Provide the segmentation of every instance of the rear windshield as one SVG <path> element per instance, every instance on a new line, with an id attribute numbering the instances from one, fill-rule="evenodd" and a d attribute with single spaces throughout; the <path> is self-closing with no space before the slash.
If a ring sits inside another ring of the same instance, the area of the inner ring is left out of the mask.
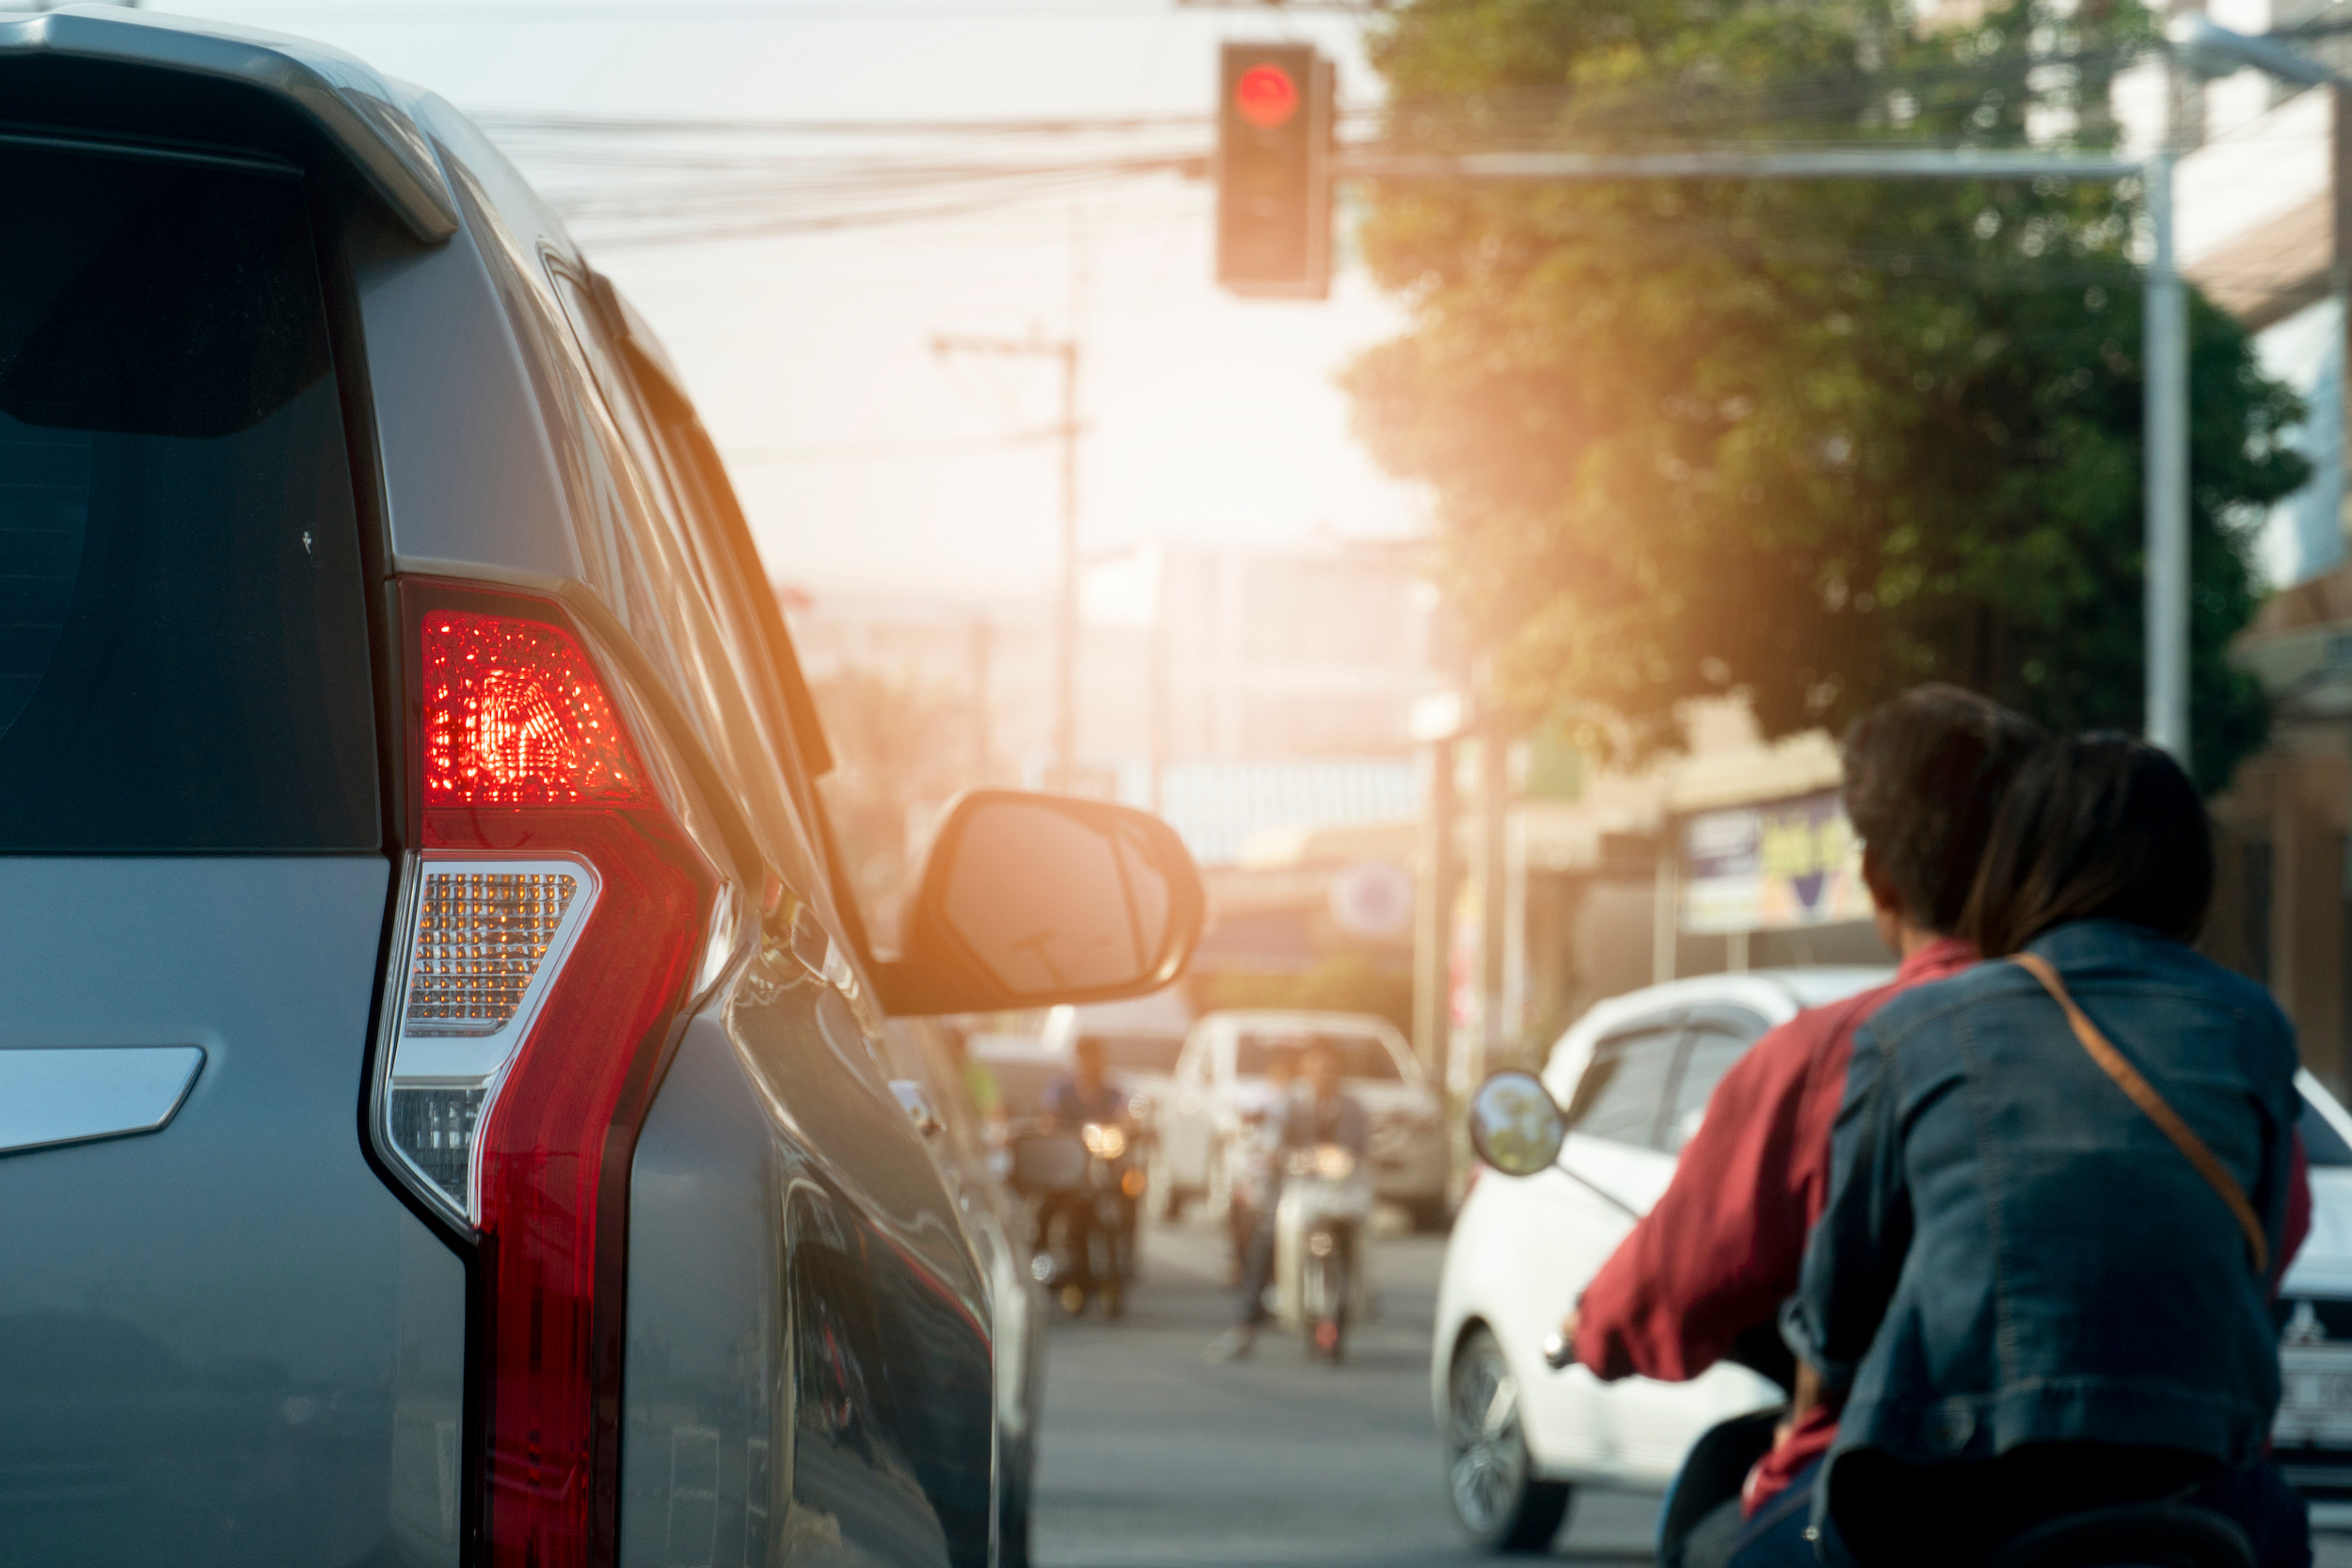
<path id="1" fill-rule="evenodd" d="M 1384 1041 L 1375 1037 L 1350 1033 L 1269 1032 L 1243 1032 L 1236 1038 L 1235 1072 L 1237 1076 L 1263 1076 L 1277 1056 L 1289 1056 L 1295 1067 L 1298 1053 L 1311 1044 L 1330 1047 L 1340 1054 L 1343 1077 L 1359 1080 L 1398 1081 L 1401 1076 L 1398 1065 Z"/>
<path id="2" fill-rule="evenodd" d="M 289 175 L 4 144 L 0 146 L 0 852 L 373 849 L 380 841 L 368 647 L 353 489 L 302 183 Z"/>

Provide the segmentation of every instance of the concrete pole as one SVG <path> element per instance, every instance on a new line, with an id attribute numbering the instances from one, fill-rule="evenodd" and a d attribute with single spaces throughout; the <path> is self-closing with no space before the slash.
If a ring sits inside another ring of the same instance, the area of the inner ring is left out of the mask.
<path id="1" fill-rule="evenodd" d="M 2164 143 L 2148 161 L 2144 177 L 2153 244 L 2144 296 L 2145 633 L 2146 693 L 2145 732 L 2149 740 L 2169 752 L 2186 768 L 2191 759 L 2188 670 L 2190 591 L 2187 312 L 2185 293 L 2174 257 L 2173 154 L 2169 123 Z"/>
<path id="2" fill-rule="evenodd" d="M 1455 787 L 1456 742 L 1451 736 L 1429 741 L 1422 750 L 1425 796 L 1420 832 L 1415 907 L 1414 977 L 1414 1042 L 1418 1055 L 1442 1094 L 1446 1085 L 1452 1019 L 1452 945 L 1455 892 L 1458 882 L 1454 836 L 1458 809 Z"/>
<path id="3" fill-rule="evenodd" d="M 1501 724 L 1489 716 L 1479 732 L 1479 886 L 1480 894 L 1479 1058 L 1473 1065 L 1472 1084 L 1497 1068 L 1514 1044 L 1505 1018 L 1507 947 L 1505 929 L 1509 912 L 1507 879 L 1508 746 Z"/>
<path id="4" fill-rule="evenodd" d="M 1652 906 L 1653 984 L 1663 984 L 1676 978 L 1678 915 L 1678 821 L 1661 809 Z"/>

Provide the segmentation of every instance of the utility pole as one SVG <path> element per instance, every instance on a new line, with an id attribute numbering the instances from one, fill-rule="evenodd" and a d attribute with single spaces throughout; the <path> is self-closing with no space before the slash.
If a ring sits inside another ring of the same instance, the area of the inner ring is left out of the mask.
<path id="1" fill-rule="evenodd" d="M 2145 736 L 2187 768 L 2191 762 L 2189 684 L 2188 355 L 2185 292 L 2175 263 L 2173 196 L 2175 107 L 2169 62 L 2163 132 L 2142 175 L 2152 236 L 2150 262 L 2143 291 L 2145 561 Z"/>
<path id="2" fill-rule="evenodd" d="M 1057 622 L 1057 691 L 1053 769 L 1047 784 L 1055 790 L 1067 791 L 1076 788 L 1076 673 L 1079 630 L 1079 515 L 1077 483 L 1078 442 L 1082 431 L 1077 415 L 1079 345 L 1074 337 L 1054 341 L 1035 335 L 1025 340 L 936 334 L 931 340 L 931 351 L 940 357 L 966 354 L 1049 358 L 1058 362 L 1062 374 L 1061 420 L 1049 432 L 1062 441 L 1062 501 L 1060 524 L 1060 576 Z"/>
<path id="3" fill-rule="evenodd" d="M 1503 1065 L 1516 1065 L 1518 1020 L 1504 1017 L 1507 992 L 1509 901 L 1507 889 L 1510 794 L 1508 734 L 1499 715 L 1482 711 L 1477 730 L 1478 764 L 1478 884 L 1480 907 L 1477 1058 L 1470 1082 L 1473 1085 Z"/>

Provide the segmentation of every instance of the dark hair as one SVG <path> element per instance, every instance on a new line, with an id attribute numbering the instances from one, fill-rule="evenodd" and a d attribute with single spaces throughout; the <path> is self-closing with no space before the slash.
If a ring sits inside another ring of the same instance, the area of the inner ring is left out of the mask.
<path id="1" fill-rule="evenodd" d="M 1903 900 L 1911 922 L 1938 932 L 1953 932 L 1963 913 L 2000 799 L 2026 757 L 2049 737 L 2046 730 L 2026 716 L 1957 687 L 1932 683 L 1907 690 L 1857 720 L 1846 732 L 1841 752 L 1843 802 L 1849 819 Z"/>
<path id="2" fill-rule="evenodd" d="M 2121 734 L 2104 733 L 2052 741 L 2022 768 L 2000 809 L 1961 927 L 1987 958 L 2011 955 L 2051 927 L 2079 919 L 2103 918 L 2130 922 L 2179 942 L 2192 942 L 2203 925 L 2213 892 L 2215 857 L 2211 828 L 2194 785 L 2176 761 L 2155 747 Z"/>

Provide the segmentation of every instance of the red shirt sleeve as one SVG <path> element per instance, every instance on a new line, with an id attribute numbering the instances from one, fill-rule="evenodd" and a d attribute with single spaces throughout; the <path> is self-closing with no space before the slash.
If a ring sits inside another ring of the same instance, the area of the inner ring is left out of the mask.
<path id="1" fill-rule="evenodd" d="M 2298 1127 L 2292 1135 L 2286 1205 L 2277 1259 L 2271 1276 L 2273 1295 L 2311 1233 L 2312 1215 L 2312 1199 L 2309 1179 L 2309 1161 L 2304 1140 Z"/>
<path id="2" fill-rule="evenodd" d="M 1825 1196 L 1829 1132 L 1842 1091 L 1852 1030 L 1877 995 L 1869 992 L 1833 1007 L 1806 1012 L 1765 1035 L 1717 1085 L 1698 1131 L 1681 1151 L 1676 1175 L 1655 1208 L 1627 1235 L 1579 1301 L 1578 1359 L 1604 1380 L 1638 1374 L 1673 1382 L 1694 1377 L 1727 1353 L 1740 1333 L 1770 1319 L 1796 1285 L 1807 1231 Z"/>

